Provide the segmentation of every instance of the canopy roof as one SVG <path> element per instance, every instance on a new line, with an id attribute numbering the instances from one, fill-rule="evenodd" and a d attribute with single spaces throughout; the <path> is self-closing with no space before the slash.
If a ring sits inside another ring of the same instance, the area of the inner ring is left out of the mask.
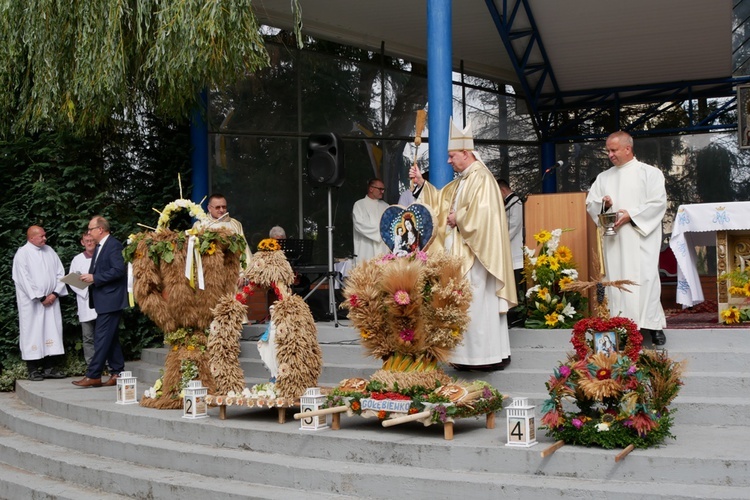
<path id="1" fill-rule="evenodd" d="M 627 2 L 607 2 L 599 0 L 459 0 L 452 1 L 453 54 L 454 68 L 458 69 L 462 61 L 466 73 L 489 78 L 514 85 L 521 91 L 535 90 L 538 95 L 555 99 L 588 93 L 593 89 L 621 89 L 630 86 L 646 86 L 687 81 L 694 82 L 730 78 L 732 74 L 732 0 L 631 0 Z M 427 0 L 387 0 L 367 1 L 341 0 L 298 0 L 302 10 L 303 33 L 378 52 L 384 42 L 386 54 L 424 63 L 427 53 Z M 261 23 L 288 30 L 292 28 L 293 18 L 289 0 L 257 0 L 252 4 Z M 539 81 L 532 69 L 544 64 L 550 72 Z M 510 39 L 516 56 L 511 57 L 505 45 Z M 503 3 L 508 3 L 508 16 L 502 16 Z M 527 44 L 529 36 L 538 36 L 537 43 Z M 520 60 L 521 71 L 514 65 L 514 59 Z M 530 88 L 524 88 L 524 78 L 530 81 Z M 492 9 L 500 10 L 493 20 Z M 513 18 L 512 7 L 519 7 Z M 529 58 L 522 60 L 527 49 Z M 498 26 L 494 19 L 503 19 Z"/>

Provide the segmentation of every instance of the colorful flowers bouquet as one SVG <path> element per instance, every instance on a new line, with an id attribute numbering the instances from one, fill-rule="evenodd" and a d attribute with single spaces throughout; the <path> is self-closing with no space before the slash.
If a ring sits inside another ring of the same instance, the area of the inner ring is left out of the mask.
<path id="1" fill-rule="evenodd" d="M 682 363 L 673 362 L 664 351 L 641 350 L 642 337 L 633 322 L 625 318 L 618 317 L 613 319 L 593 318 L 584 319 L 576 323 L 571 339 L 575 352 L 556 368 L 546 384 L 550 397 L 542 406 L 542 424 L 547 430 L 547 435 L 570 444 L 597 445 L 607 448 L 626 447 L 631 444 L 637 448 L 646 448 L 660 443 L 667 437 L 673 437 L 670 433 L 672 418 L 668 405 L 677 395 L 682 384 L 680 377 L 683 370 Z M 611 333 L 615 335 L 617 344 L 624 347 L 615 351 L 595 350 L 594 342 L 597 332 Z"/>
<path id="2" fill-rule="evenodd" d="M 524 275 L 535 284 L 527 290 L 526 320 L 525 327 L 534 329 L 555 328 L 571 328 L 574 323 L 583 317 L 582 311 L 586 309 L 587 299 L 576 291 L 566 291 L 566 286 L 578 279 L 578 274 L 572 253 L 569 248 L 560 244 L 560 237 L 565 230 L 556 229 L 551 232 L 543 230 L 533 236 L 540 246 L 538 256 L 534 250 L 524 246 L 525 258 Z"/>
<path id="3" fill-rule="evenodd" d="M 736 269 L 728 273 L 724 273 L 717 278 L 717 281 L 721 282 L 729 280 L 731 284 L 728 289 L 728 293 L 735 297 L 750 298 L 750 274 L 746 268 Z M 723 324 L 738 324 L 750 320 L 750 306 L 740 307 L 733 305 L 720 312 Z"/>

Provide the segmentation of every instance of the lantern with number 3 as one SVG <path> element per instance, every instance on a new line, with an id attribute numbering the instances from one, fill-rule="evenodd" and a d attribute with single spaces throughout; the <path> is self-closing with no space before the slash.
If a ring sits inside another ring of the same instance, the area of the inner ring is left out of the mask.
<path id="1" fill-rule="evenodd" d="M 507 414 L 507 441 L 506 446 L 526 447 L 530 447 L 537 444 L 535 430 L 535 425 L 534 406 L 528 404 L 527 398 L 514 398 L 511 404 L 506 408 Z"/>

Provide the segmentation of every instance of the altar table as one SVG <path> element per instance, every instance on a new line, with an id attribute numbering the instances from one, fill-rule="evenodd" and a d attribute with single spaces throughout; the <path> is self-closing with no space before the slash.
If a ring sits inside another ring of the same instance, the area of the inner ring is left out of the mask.
<path id="1" fill-rule="evenodd" d="M 679 206 L 673 225 L 670 241 L 670 246 L 678 263 L 677 278 L 676 302 L 686 307 L 690 307 L 704 301 L 703 293 L 696 265 L 695 246 L 716 246 L 716 232 L 750 230 L 750 202 L 728 202 L 719 203 L 688 204 Z"/>

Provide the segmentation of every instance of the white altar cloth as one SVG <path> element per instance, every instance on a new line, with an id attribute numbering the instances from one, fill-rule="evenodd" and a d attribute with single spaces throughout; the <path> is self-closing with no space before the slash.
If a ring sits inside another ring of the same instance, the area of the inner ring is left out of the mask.
<path id="1" fill-rule="evenodd" d="M 696 265 L 695 246 L 716 246 L 716 232 L 728 230 L 750 230 L 750 202 L 727 202 L 725 203 L 714 203 L 692 204 L 679 206 L 673 225 L 670 241 L 670 246 L 676 258 L 678 266 L 677 279 L 676 302 L 686 307 L 690 307 L 704 301 L 703 293 Z"/>

